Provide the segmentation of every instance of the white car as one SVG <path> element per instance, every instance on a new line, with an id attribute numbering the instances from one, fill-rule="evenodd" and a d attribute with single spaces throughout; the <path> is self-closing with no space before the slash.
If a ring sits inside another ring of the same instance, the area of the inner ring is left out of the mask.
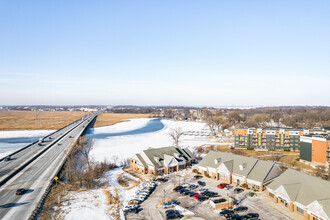
<path id="1" fill-rule="evenodd" d="M 168 203 L 163 203 L 162 206 L 164 209 L 171 208 L 175 206 L 176 205 L 172 202 L 166 202 Z"/>

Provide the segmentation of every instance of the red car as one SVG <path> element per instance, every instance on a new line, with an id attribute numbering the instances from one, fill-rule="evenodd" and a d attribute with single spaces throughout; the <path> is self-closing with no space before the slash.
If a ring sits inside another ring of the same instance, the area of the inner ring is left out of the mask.
<path id="1" fill-rule="evenodd" d="M 192 197 L 195 199 L 197 199 L 203 195 L 197 194 L 196 195 Z"/>
<path id="2" fill-rule="evenodd" d="M 220 184 L 216 186 L 221 189 L 222 189 L 228 185 L 227 183 L 220 183 Z"/>

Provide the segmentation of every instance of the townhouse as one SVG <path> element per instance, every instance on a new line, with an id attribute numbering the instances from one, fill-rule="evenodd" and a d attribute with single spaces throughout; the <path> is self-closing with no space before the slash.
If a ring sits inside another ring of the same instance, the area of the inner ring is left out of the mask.
<path id="1" fill-rule="evenodd" d="M 131 169 L 142 174 L 152 174 L 157 175 L 166 174 L 184 169 L 192 164 L 196 160 L 193 154 L 188 148 L 172 147 L 164 147 L 162 148 L 150 148 L 139 153 L 134 155 L 130 160 L 130 169 Z"/>
<path id="2" fill-rule="evenodd" d="M 271 183 L 266 187 L 266 193 L 269 198 L 273 199 L 274 202 L 282 205 L 288 208 L 290 212 L 295 212 L 305 217 L 306 220 L 312 220 L 317 219 L 322 220 L 326 220 L 330 219 L 330 182 L 317 177 L 312 176 L 290 169 L 288 169 Z"/>
<path id="3" fill-rule="evenodd" d="M 224 152 L 210 151 L 200 162 L 195 169 L 199 172 L 216 180 L 219 180 L 230 184 L 234 184 L 247 187 L 261 191 L 264 191 L 265 185 L 281 174 L 282 170 L 275 162 L 270 162 L 257 159 L 251 157 L 247 157 Z"/>
<path id="4" fill-rule="evenodd" d="M 329 166 L 330 164 L 330 136 L 326 135 L 311 135 L 309 136 L 304 136 L 300 137 L 301 146 L 300 149 L 300 159 L 303 163 L 304 162 L 310 163 L 316 165 L 322 165 Z"/>
<path id="5" fill-rule="evenodd" d="M 256 128 L 252 127 L 250 128 L 236 128 L 234 131 L 235 138 L 234 147 L 237 148 L 253 148 L 257 150 L 299 150 L 300 146 L 300 137 L 304 135 L 324 135 L 328 133 L 324 130 L 306 129 L 299 129 L 277 128 Z"/>

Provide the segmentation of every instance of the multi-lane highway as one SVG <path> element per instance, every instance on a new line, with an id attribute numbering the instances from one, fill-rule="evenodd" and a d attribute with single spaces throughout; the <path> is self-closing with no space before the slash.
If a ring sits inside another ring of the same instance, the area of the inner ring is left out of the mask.
<path id="1" fill-rule="evenodd" d="M 39 202 L 46 191 L 55 175 L 56 175 L 64 162 L 71 145 L 72 147 L 79 137 L 97 115 L 98 114 L 91 114 L 79 120 L 51 135 L 51 140 L 47 136 L 43 146 L 39 146 L 37 143 L 13 155 L 11 160 L 7 161 L 3 160 L 0 163 L 0 171 L 4 174 L 0 177 L 3 180 L 8 177 L 6 181 L 0 188 L 0 219 L 28 219 L 36 208 Z M 15 193 L 18 188 L 24 188 L 28 190 L 24 195 L 15 195 Z"/>

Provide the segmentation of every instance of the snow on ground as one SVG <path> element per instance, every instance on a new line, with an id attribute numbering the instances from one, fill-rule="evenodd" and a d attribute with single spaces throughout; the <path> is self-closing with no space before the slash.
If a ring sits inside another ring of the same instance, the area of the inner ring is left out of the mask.
<path id="1" fill-rule="evenodd" d="M 21 130 L 19 131 L 0 131 L 0 138 L 13 138 L 28 137 L 32 137 L 30 138 L 41 136 L 45 136 L 55 131 L 56 130 Z"/>
<path id="2" fill-rule="evenodd" d="M 32 131 L 24 130 L 22 131 L 0 131 L 0 158 L 2 158 L 10 154 L 19 149 L 28 145 L 33 142 L 38 140 L 38 138 L 43 137 L 55 131 L 51 130 L 34 130 Z"/>
<path id="3" fill-rule="evenodd" d="M 61 211 L 65 214 L 64 220 L 88 220 L 92 219 L 103 220 L 109 220 L 113 218 L 106 214 L 109 208 L 106 203 L 107 200 L 105 195 L 101 189 L 96 189 L 98 190 L 93 190 L 77 192 L 71 192 L 62 199 L 66 202 L 62 202 Z"/>
<path id="4" fill-rule="evenodd" d="M 109 185 L 113 186 L 117 188 L 119 193 L 119 196 L 123 202 L 124 206 L 125 205 L 127 204 L 129 200 L 133 198 L 135 193 L 138 189 L 138 187 L 135 187 L 129 190 L 124 189 L 118 182 L 117 179 L 118 176 L 123 173 L 128 177 L 134 180 L 139 180 L 139 179 L 123 171 L 122 167 L 120 167 L 113 170 L 109 171 L 104 174 L 104 178 L 108 180 Z"/>
<path id="5" fill-rule="evenodd" d="M 208 137 L 207 135 L 201 136 L 196 132 L 209 133 L 206 123 L 178 121 L 168 120 L 164 119 L 160 121 L 166 126 L 163 129 L 155 132 L 120 136 L 112 136 L 100 139 L 93 139 L 93 147 L 90 154 L 96 161 L 104 161 L 105 159 L 109 161 L 118 162 L 128 158 L 150 147 L 160 148 L 161 147 L 172 146 L 173 142 L 169 135 L 170 129 L 180 128 L 185 132 L 195 132 L 196 135 L 184 135 L 181 139 L 180 146 L 188 147 L 192 148 L 198 146 L 206 144 L 215 144 Z M 146 125 L 151 119 L 132 119 L 131 121 L 118 123 L 114 125 L 94 129 L 94 134 L 111 133 L 123 132 L 137 129 Z"/>

